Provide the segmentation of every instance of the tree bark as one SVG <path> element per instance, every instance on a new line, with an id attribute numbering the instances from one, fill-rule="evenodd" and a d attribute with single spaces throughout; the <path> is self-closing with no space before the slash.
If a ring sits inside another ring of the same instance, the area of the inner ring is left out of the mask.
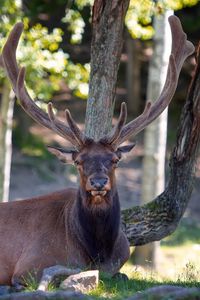
<path id="1" fill-rule="evenodd" d="M 14 99 L 14 95 L 7 80 L 4 81 L 4 82 L 2 94 L 0 114 L 0 197 L 1 201 L 6 202 L 8 201 L 9 197 L 10 175 L 11 164 L 12 148 L 12 123 L 13 115 Z"/>
<path id="2" fill-rule="evenodd" d="M 96 140 L 104 136 L 111 129 L 111 125 L 113 112 L 115 91 L 117 79 L 117 75 L 121 54 L 123 42 L 123 36 L 124 20 L 129 3 L 129 0 L 111 0 L 107 1 L 101 0 L 95 0 L 93 8 L 93 12 L 92 21 L 93 31 L 91 49 L 91 68 L 89 88 L 89 96 L 87 104 L 86 117 L 86 129 L 85 131 L 86 135 Z"/>
<path id="3" fill-rule="evenodd" d="M 146 203 L 160 194 L 164 190 L 165 184 L 165 157 L 167 133 L 167 121 L 168 109 L 164 109 L 166 110 L 153 122 L 145 129 L 144 140 L 144 151 L 142 179 L 141 196 L 141 205 Z M 164 85 L 167 72 L 168 63 L 171 47 L 171 40 L 170 27 L 168 21 L 168 17 L 173 14 L 173 11 L 169 10 L 162 15 L 156 16 L 154 18 L 154 27 L 155 31 L 154 40 L 154 51 L 150 63 L 149 68 L 147 92 L 147 99 L 153 101 L 159 97 Z M 134 254 L 134 263 L 151 267 L 156 268 L 159 257 L 159 242 L 153 242 L 135 249 Z"/>
<path id="4" fill-rule="evenodd" d="M 175 230 L 180 220 L 184 213 L 190 198 L 193 187 L 193 181 L 195 168 L 196 158 L 198 152 L 200 141 L 200 54 L 199 56 L 200 46 L 198 48 L 197 63 L 194 76 L 193 77 L 188 94 L 187 99 L 182 112 L 175 146 L 170 159 L 170 175 L 169 182 L 164 192 L 150 202 L 141 207 L 137 206 L 123 211 L 122 214 L 123 224 L 123 228 L 129 240 L 131 245 L 142 245 L 154 241 L 158 241 L 170 234 Z"/>
<path id="5" fill-rule="evenodd" d="M 132 116 L 136 116 L 140 114 L 141 96 L 141 62 L 140 58 L 141 50 L 141 44 L 139 40 L 138 39 L 134 39 L 129 35 L 131 34 L 127 33 L 126 43 L 127 55 L 128 57 L 126 66 L 127 72 L 127 76 L 126 80 L 127 84 L 127 105 L 128 111 Z"/>

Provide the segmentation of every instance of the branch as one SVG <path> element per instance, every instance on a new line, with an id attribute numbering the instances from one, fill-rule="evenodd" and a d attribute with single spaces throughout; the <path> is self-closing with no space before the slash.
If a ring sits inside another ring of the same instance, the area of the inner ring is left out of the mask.
<path id="1" fill-rule="evenodd" d="M 123 229 L 131 245 L 142 245 L 153 241 L 157 241 L 172 233 L 176 228 L 185 211 L 191 195 L 193 187 L 194 170 L 198 148 L 200 143 L 200 54 L 200 45 L 197 51 L 197 62 L 194 75 L 189 88 L 188 96 L 181 115 L 180 124 L 177 135 L 176 143 L 170 159 L 170 177 L 168 185 L 163 193 L 156 198 L 151 202 L 141 207 L 138 206 L 122 211 L 122 223 Z"/>

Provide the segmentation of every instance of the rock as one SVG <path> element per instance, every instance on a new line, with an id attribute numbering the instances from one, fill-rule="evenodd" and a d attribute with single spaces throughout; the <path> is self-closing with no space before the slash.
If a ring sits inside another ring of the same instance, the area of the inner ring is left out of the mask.
<path id="1" fill-rule="evenodd" d="M 187 288 L 179 286 L 161 285 L 163 286 L 156 286 L 143 291 L 138 292 L 136 293 L 132 296 L 128 298 L 125 299 L 128 300 L 142 300 L 146 299 L 161 300 L 167 299 L 180 300 L 199 300 L 200 298 L 200 288 Z"/>
<path id="2" fill-rule="evenodd" d="M 9 286 L 0 286 L 0 296 L 8 294 L 11 292 L 11 287 Z"/>
<path id="3" fill-rule="evenodd" d="M 98 286 L 99 280 L 99 271 L 97 270 L 92 270 L 90 271 L 82 272 L 78 274 L 69 276 L 68 278 L 61 283 L 60 288 L 64 290 L 76 291 L 77 292 L 86 293 L 92 289 L 96 288 Z"/>
<path id="4" fill-rule="evenodd" d="M 9 294 L 2 296 L 0 296 L 0 300 L 54 300 L 52 299 L 59 300 L 57 299 L 62 300 L 91 300 L 91 298 L 85 295 L 79 293 L 68 291 L 62 291 L 50 292 L 36 291 L 34 292 L 29 292 L 15 293 Z"/>
<path id="5" fill-rule="evenodd" d="M 47 291 L 48 289 L 49 284 L 53 282 L 56 286 L 59 286 L 60 282 L 68 276 L 71 275 L 76 274 L 81 272 L 81 269 L 71 269 L 64 266 L 59 265 L 55 265 L 55 266 L 50 267 L 43 270 L 42 278 L 41 279 L 37 290 L 43 291 Z"/>

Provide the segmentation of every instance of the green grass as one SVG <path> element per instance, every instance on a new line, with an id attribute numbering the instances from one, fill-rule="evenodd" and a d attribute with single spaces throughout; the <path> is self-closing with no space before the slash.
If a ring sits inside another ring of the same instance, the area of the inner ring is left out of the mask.
<path id="1" fill-rule="evenodd" d="M 194 264 L 188 263 L 176 279 L 172 280 L 168 278 L 161 278 L 158 273 L 153 272 L 150 270 L 143 270 L 135 268 L 129 261 L 123 268 L 123 272 L 124 272 L 129 276 L 129 280 L 125 281 L 121 279 L 115 279 L 111 278 L 108 274 L 104 273 L 100 273 L 100 282 L 97 288 L 89 293 L 87 294 L 93 299 L 105 300 L 108 299 L 117 300 L 121 300 L 133 295 L 137 292 L 141 292 L 145 290 L 154 286 L 163 285 L 177 285 L 185 287 L 196 287 L 200 288 L 200 283 L 198 279 L 200 274 Z M 37 283 L 34 276 L 30 274 L 26 279 L 25 282 L 27 286 L 25 291 L 33 291 L 37 289 Z M 53 284 L 50 284 L 48 291 L 55 291 L 56 289 Z"/>
<path id="2" fill-rule="evenodd" d="M 143 291 L 154 286 L 163 285 L 177 285 L 185 287 L 196 287 L 200 288 L 200 284 L 196 276 L 199 275 L 193 264 L 188 264 L 183 272 L 184 273 L 180 273 L 176 280 L 171 280 L 167 278 L 163 279 L 157 274 L 147 270 L 143 272 L 133 270 L 135 266 L 132 266 L 132 272 L 130 272 L 130 264 L 129 267 L 129 271 L 125 272 L 129 275 L 129 281 L 126 281 L 109 278 L 106 274 L 100 274 L 100 282 L 99 287 L 88 294 L 94 298 L 92 299 L 107 300 L 105 299 L 119 300 L 124 299 L 135 294 L 136 292 Z"/>
<path id="3" fill-rule="evenodd" d="M 104 274 L 100 274 L 100 283 L 98 287 L 98 288 L 89 293 L 94 299 L 106 300 L 107 299 L 113 299 L 117 300 L 126 298 L 127 297 L 132 295 L 138 291 L 144 290 L 156 285 L 161 284 L 160 281 L 156 280 L 156 278 L 150 277 L 145 279 L 140 277 L 138 273 L 137 272 L 127 281 L 126 281 L 118 279 L 113 279 L 108 276 L 109 275 Z"/>

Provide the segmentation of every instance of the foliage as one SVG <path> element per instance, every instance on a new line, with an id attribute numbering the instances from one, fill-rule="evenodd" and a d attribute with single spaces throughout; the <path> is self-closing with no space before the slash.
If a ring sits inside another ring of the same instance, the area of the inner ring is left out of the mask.
<path id="1" fill-rule="evenodd" d="M 90 68 L 90 64 L 85 64 L 83 65 L 79 63 L 75 64 L 69 62 L 67 68 L 67 75 L 70 79 L 68 82 L 69 87 L 73 90 L 75 95 L 80 98 L 87 98 L 88 92 L 88 85 Z"/>
<path id="2" fill-rule="evenodd" d="M 23 20 L 25 27 L 24 33 L 22 37 L 18 53 L 18 57 L 20 64 L 26 66 L 27 73 L 26 78 L 27 85 L 32 96 L 37 98 L 42 101 L 46 100 L 50 100 L 53 94 L 60 89 L 60 83 L 64 80 L 73 92 L 75 96 L 82 98 L 87 98 L 88 92 L 89 71 L 90 71 L 89 63 L 85 64 L 76 63 L 72 62 L 68 54 L 61 49 L 61 43 L 63 43 L 63 30 L 60 28 L 54 28 L 50 33 L 46 27 L 37 23 L 32 27 L 31 18 L 45 11 L 48 12 L 52 11 L 59 6 L 63 6 L 66 10 L 65 15 L 60 21 L 70 34 L 70 44 L 80 44 L 84 35 L 86 20 L 84 17 L 85 9 L 89 10 L 91 15 L 91 10 L 94 0 L 77 0 L 71 1 L 57 0 L 54 4 L 50 6 L 44 1 L 39 0 L 33 1 L 25 1 L 23 2 L 26 9 L 22 11 L 21 6 L 21 0 L 0 0 L 1 9 L 0 22 L 0 48 L 4 45 L 5 38 L 12 27 L 18 20 Z M 140 1 L 136 0 L 131 0 L 126 19 L 126 25 L 133 38 L 137 38 L 148 39 L 152 37 L 154 31 L 152 25 L 152 18 L 154 14 L 162 13 L 164 9 L 171 8 L 175 10 L 194 5 L 200 0 L 178 0 L 174 1 L 170 0 L 161 1 L 145 0 Z M 0 73 L 0 80 L 5 77 Z"/>
<path id="3" fill-rule="evenodd" d="M 20 20 L 23 20 L 25 30 L 20 43 L 20 47 L 17 53 L 17 57 L 20 65 L 26 66 L 26 78 L 27 84 L 30 89 L 33 96 L 37 95 L 39 99 L 50 99 L 54 91 L 59 89 L 59 77 L 64 71 L 66 56 L 59 48 L 59 44 L 62 40 L 61 34 L 62 34 L 60 29 L 54 29 L 53 33 L 48 33 L 48 29 L 43 27 L 38 23 L 34 27 L 30 28 L 28 19 L 24 17 L 20 8 L 19 1 L 9 0 L 5 0 L 3 4 L 3 14 L 1 14 L 0 37 L 0 47 L 4 45 L 6 38 L 14 23 Z"/>
<path id="4" fill-rule="evenodd" d="M 165 9 L 179 10 L 187 6 L 193 6 L 197 4 L 200 0 L 162 0 L 158 1 L 148 0 L 144 0 L 140 1 L 136 0 L 130 0 L 130 4 L 129 9 L 127 13 L 126 20 L 126 25 L 130 33 L 133 38 L 150 39 L 154 35 L 154 30 L 152 26 L 152 19 L 155 14 L 159 14 L 163 13 Z"/>
<path id="5" fill-rule="evenodd" d="M 71 30 L 71 38 L 70 42 L 73 44 L 75 44 L 80 43 L 82 39 L 82 35 L 84 31 L 85 24 L 83 19 L 79 11 L 76 11 L 72 9 L 68 9 L 66 14 L 64 18 L 61 20 L 65 23 L 69 23 L 67 27 L 70 32 Z"/>
<path id="6" fill-rule="evenodd" d="M 24 32 L 20 41 L 19 49 L 17 52 L 17 57 L 19 64 L 26 67 L 26 80 L 29 91 L 32 97 L 36 97 L 40 100 L 51 100 L 52 94 L 60 89 L 60 85 L 61 79 L 64 79 L 77 96 L 84 98 L 87 96 L 87 88 L 86 83 L 88 80 L 89 72 L 88 65 L 75 64 L 69 60 L 69 55 L 60 48 L 60 44 L 62 41 L 62 37 L 63 31 L 59 28 L 55 28 L 49 34 L 48 29 L 40 24 L 36 24 L 31 27 L 30 24 L 30 20 L 24 16 L 20 6 L 20 1 L 16 0 L 1 0 L 2 13 L 0 17 L 0 49 L 4 44 L 7 36 L 13 25 L 18 21 L 22 20 L 24 24 Z M 1 69 L 0 78 L 2 82 L 4 75 Z"/>

